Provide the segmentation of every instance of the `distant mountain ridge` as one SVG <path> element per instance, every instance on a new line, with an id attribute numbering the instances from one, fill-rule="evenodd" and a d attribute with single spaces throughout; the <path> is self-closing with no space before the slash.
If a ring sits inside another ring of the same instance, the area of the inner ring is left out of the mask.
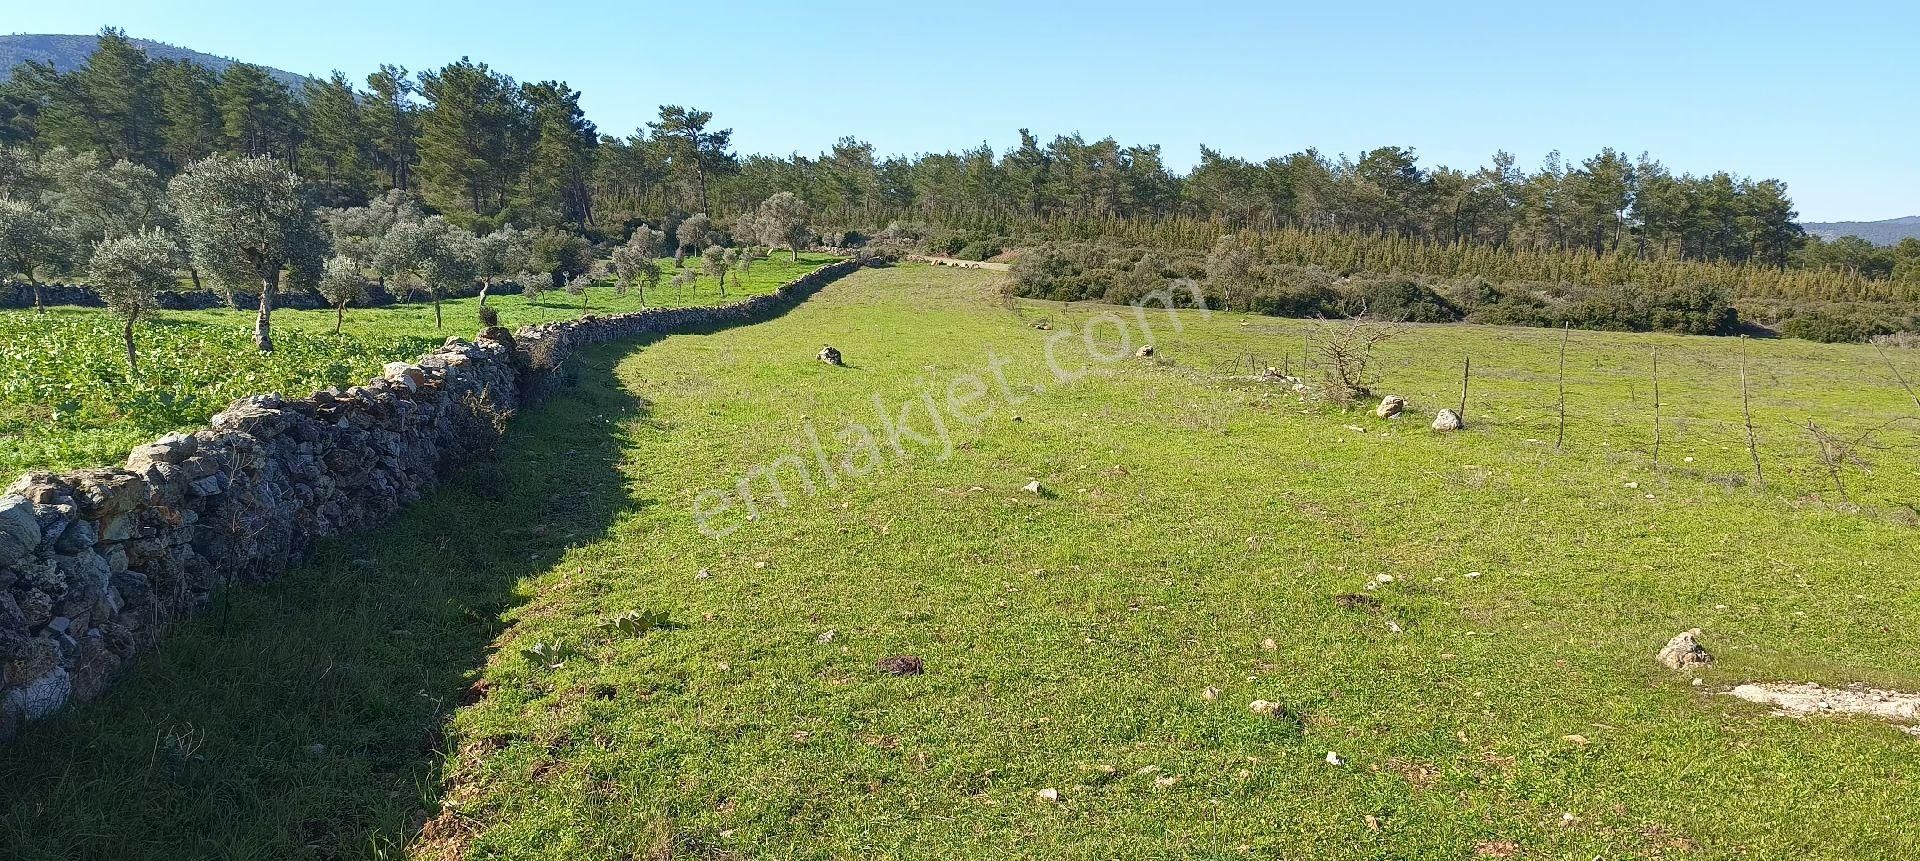
<path id="1" fill-rule="evenodd" d="M 51 62 L 58 71 L 67 72 L 82 66 L 98 47 L 98 37 L 91 35 L 41 34 L 13 34 L 0 36 L 0 83 L 9 80 L 15 66 L 28 61 Z M 240 61 L 146 39 L 129 38 L 131 42 L 154 59 L 188 60 L 220 72 Z M 261 66 L 270 75 L 291 89 L 298 90 L 310 77 L 271 67 Z"/>
<path id="2" fill-rule="evenodd" d="M 1859 222 L 1803 223 L 1802 227 L 1810 234 L 1818 236 L 1827 241 L 1846 236 L 1855 236 L 1877 245 L 1891 246 L 1907 238 L 1920 238 L 1920 215 L 1875 221 Z"/>

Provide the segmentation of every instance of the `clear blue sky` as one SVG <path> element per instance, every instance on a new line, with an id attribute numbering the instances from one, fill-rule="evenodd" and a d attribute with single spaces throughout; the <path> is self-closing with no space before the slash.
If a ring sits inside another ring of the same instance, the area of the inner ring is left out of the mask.
<path id="1" fill-rule="evenodd" d="M 310 74 L 340 68 L 358 79 L 382 61 L 427 69 L 468 54 L 520 79 L 563 79 L 582 91 L 589 115 L 605 132 L 629 132 L 664 102 L 712 109 L 744 152 L 817 152 L 847 133 L 872 141 L 882 153 L 957 149 L 986 141 L 1003 150 L 1020 127 L 1162 145 L 1176 169 L 1192 165 L 1201 142 L 1247 158 L 1279 155 L 1310 146 L 1335 154 L 1389 144 L 1415 147 L 1425 164 L 1476 165 L 1503 147 L 1532 167 L 1551 149 L 1579 158 L 1606 146 L 1653 154 L 1680 171 L 1726 170 L 1788 181 L 1804 220 L 1879 219 L 1920 213 L 1920 3 L 1852 0 L 1819 3 L 1701 2 L 1566 4 L 1530 2 L 1204 3 L 961 2 L 925 8 L 889 3 L 638 2 L 275 2 L 116 0 L 0 0 L 0 28 L 15 32 L 89 33 L 113 24 L 136 35 Z"/>

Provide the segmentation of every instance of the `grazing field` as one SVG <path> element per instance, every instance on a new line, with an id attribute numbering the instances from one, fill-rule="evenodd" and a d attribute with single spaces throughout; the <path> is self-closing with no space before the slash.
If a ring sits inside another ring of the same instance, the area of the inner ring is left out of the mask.
<path id="1" fill-rule="evenodd" d="M 386 362 L 410 359 L 452 335 L 470 336 L 478 329 L 475 297 L 441 303 L 442 326 L 436 328 L 431 304 L 420 302 L 368 309 L 348 309 L 340 335 L 334 335 L 336 316 L 332 310 L 277 310 L 274 315 L 277 352 L 264 357 L 251 347 L 252 310 L 163 311 L 137 329 L 143 369 L 130 381 L 119 338 L 119 323 L 103 309 L 57 308 L 42 316 L 28 310 L 0 310 L 0 474 L 6 482 L 27 469 L 60 469 L 118 464 L 129 449 L 161 434 L 198 425 L 239 397 L 270 391 L 303 395 L 315 390 L 364 382 Z M 730 275 L 725 296 L 710 276 L 684 291 L 665 285 L 648 292 L 646 307 L 719 304 L 766 292 L 835 258 L 807 254 L 794 264 L 784 254 L 757 262 L 737 286 Z M 610 286 L 599 286 L 583 297 L 555 290 L 530 301 L 518 294 L 489 298 L 505 326 L 513 327 L 580 316 L 583 304 L 590 313 L 617 313 L 642 309 L 639 293 L 616 294 Z"/>
<path id="2" fill-rule="evenodd" d="M 997 273 L 910 266 L 851 275 L 775 322 L 594 351 L 579 361 L 577 385 L 516 421 L 499 456 L 371 536 L 327 544 L 312 563 L 268 585 L 231 591 L 98 702 L 29 727 L 0 761 L 0 853 L 9 857 L 826 858 L 834 857 L 1695 858 L 1913 857 L 1916 739 L 1877 721 L 1783 719 L 1723 694 L 1739 681 L 1788 679 L 1914 688 L 1915 405 L 1872 348 L 1754 341 L 1746 350 L 1763 485 L 1754 485 L 1739 383 L 1739 340 L 1574 333 L 1566 351 L 1566 445 L 1557 447 L 1560 333 L 1461 326 L 1417 328 L 1379 347 L 1383 392 L 1409 397 L 1412 415 L 1395 423 L 1309 404 L 1248 367 L 1289 366 L 1333 324 L 1149 312 L 1156 356 L 1136 359 L 1139 320 L 1127 309 L 1000 301 Z M 1698 673 L 1674 673 L 1652 661 L 1667 637 L 1694 626 L 1719 660 Z M 1462 357 L 1474 364 L 1465 432 L 1428 432 L 1433 410 L 1458 405 Z M 1661 464 L 1653 463 L 1653 348 L 1660 350 Z M 925 674 L 893 675 L 876 662 L 919 657 Z M 823 342 L 844 351 L 846 368 L 813 360 Z M 1808 420 L 1830 431 L 1824 460 Z"/>

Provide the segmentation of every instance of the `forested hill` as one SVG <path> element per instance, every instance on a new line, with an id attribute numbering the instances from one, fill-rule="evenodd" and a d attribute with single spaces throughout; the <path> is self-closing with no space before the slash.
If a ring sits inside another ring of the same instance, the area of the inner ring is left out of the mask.
<path id="1" fill-rule="evenodd" d="M 1845 236 L 1855 236 L 1877 245 L 1888 246 L 1894 245 L 1907 238 L 1920 238 L 1920 215 L 1878 221 L 1860 222 L 1807 223 L 1802 225 L 1806 232 L 1829 241 Z"/>
<path id="2" fill-rule="evenodd" d="M 52 62 L 57 71 L 67 72 L 81 67 L 96 50 L 99 36 L 93 35 L 36 34 L 0 35 L 0 83 L 9 80 L 15 67 L 26 61 Z M 239 61 L 146 39 L 130 38 L 130 42 L 154 59 L 189 60 L 219 73 Z M 271 77 L 290 88 L 297 90 L 307 78 L 303 75 L 262 66 Z"/>

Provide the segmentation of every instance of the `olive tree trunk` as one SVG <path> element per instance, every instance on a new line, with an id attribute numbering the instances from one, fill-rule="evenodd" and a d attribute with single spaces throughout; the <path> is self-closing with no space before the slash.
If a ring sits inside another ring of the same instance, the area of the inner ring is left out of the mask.
<path id="1" fill-rule="evenodd" d="M 280 272 L 275 268 L 261 276 L 262 289 L 258 305 L 254 339 L 256 347 L 260 352 L 272 352 L 274 348 L 271 335 L 271 316 L 273 309 L 273 298 L 276 293 Z"/>
<path id="2" fill-rule="evenodd" d="M 129 367 L 129 380 L 137 373 L 137 358 L 134 331 L 135 318 L 130 316 L 123 320 L 122 333 L 125 351 Z"/>

